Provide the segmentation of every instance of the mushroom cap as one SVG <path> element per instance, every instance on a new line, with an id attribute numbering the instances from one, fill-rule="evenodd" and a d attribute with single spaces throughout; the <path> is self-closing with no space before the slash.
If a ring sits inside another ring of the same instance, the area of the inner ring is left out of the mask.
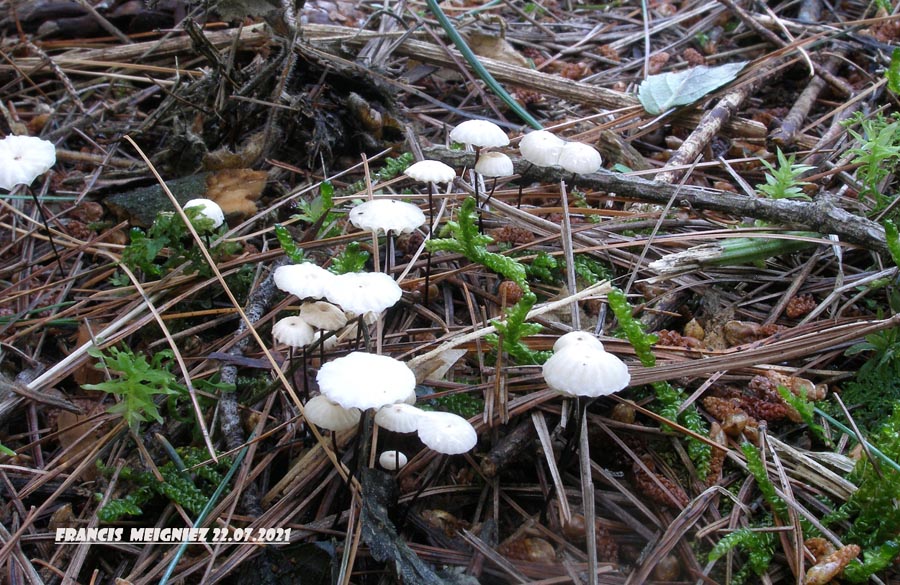
<path id="1" fill-rule="evenodd" d="M 315 334 L 313 329 L 303 318 L 295 316 L 282 318 L 273 325 L 272 332 L 275 341 L 296 348 L 304 347 L 315 341 Z"/>
<path id="2" fill-rule="evenodd" d="M 425 223 L 426 218 L 423 212 L 414 204 L 392 199 L 374 199 L 355 206 L 349 213 L 350 222 L 358 228 L 376 233 L 380 231 L 386 232 L 390 231 L 396 234 L 409 233 Z"/>
<path id="3" fill-rule="evenodd" d="M 275 271 L 273 277 L 275 285 L 281 290 L 300 298 L 321 298 L 325 296 L 326 289 L 335 277 L 332 273 L 311 262 L 280 266 Z"/>
<path id="4" fill-rule="evenodd" d="M 349 430 L 357 425 L 361 417 L 361 411 L 355 408 L 346 409 L 332 402 L 322 395 L 317 395 L 309 400 L 304 406 L 304 411 L 307 421 L 327 430 L 336 431 Z"/>
<path id="5" fill-rule="evenodd" d="M 602 165 L 602 158 L 599 152 L 594 148 L 588 144 L 577 142 L 567 142 L 563 147 L 559 155 L 558 164 L 564 169 L 570 172 L 578 174 L 588 174 L 593 173 L 600 169 Z"/>
<path id="6" fill-rule="evenodd" d="M 424 160 L 415 163 L 407 168 L 404 172 L 405 175 L 417 181 L 425 182 L 444 183 L 452 182 L 456 177 L 456 173 L 454 169 L 448 165 L 439 161 L 431 160 Z"/>
<path id="7" fill-rule="evenodd" d="M 597 349 L 586 343 L 578 343 L 564 348 L 555 353 L 543 364 L 543 376 L 550 389 L 570 396 L 597 397 L 611 394 L 626 388 L 630 381 L 630 374 L 626 365 L 618 357 L 605 351 Z"/>
<path id="8" fill-rule="evenodd" d="M 403 401 L 414 388 L 416 383 L 414 374 L 404 363 L 388 356 L 359 352 L 354 352 L 325 364 L 320 369 L 316 377 L 321 393 L 330 400 L 346 408 L 358 408 L 362 410 L 376 408 Z"/>
<path id="9" fill-rule="evenodd" d="M 450 455 L 465 453 L 473 448 L 477 443 L 477 433 L 472 425 L 464 418 L 453 413 L 432 411 L 426 412 L 421 416 L 418 429 L 418 437 L 426 446 L 437 452 Z"/>
<path id="10" fill-rule="evenodd" d="M 379 456 L 379 465 L 383 468 L 389 471 L 395 471 L 404 467 L 408 462 L 407 456 L 401 452 L 394 450 L 388 450 L 383 452 Z"/>
<path id="11" fill-rule="evenodd" d="M 402 433 L 408 433 L 415 432 L 418 428 L 420 418 L 424 411 L 416 407 L 404 402 L 400 402 L 381 407 L 375 415 L 374 420 L 381 427 L 393 432 Z"/>
<path id="12" fill-rule="evenodd" d="M 519 143 L 520 152 L 523 158 L 538 167 L 548 167 L 558 164 L 561 151 L 566 142 L 551 132 L 543 130 L 537 130 L 529 133 L 522 137 Z"/>
<path id="13" fill-rule="evenodd" d="M 468 120 L 458 125 L 451 131 L 449 136 L 452 141 L 459 143 L 480 147 L 484 147 L 488 148 L 505 146 L 509 144 L 509 139 L 505 132 L 498 126 L 491 122 L 484 120 Z"/>
<path id="14" fill-rule="evenodd" d="M 572 331 L 559 337 L 553 346 L 553 351 L 557 352 L 566 347 L 578 345 L 585 347 L 591 347 L 600 350 L 604 350 L 603 344 L 593 335 L 585 331 Z"/>
<path id="15" fill-rule="evenodd" d="M 300 306 L 299 315 L 304 320 L 310 325 L 316 328 L 332 331 L 343 327 L 347 322 L 347 318 L 342 310 L 338 307 L 330 303 L 323 301 L 305 302 Z"/>
<path id="16" fill-rule="evenodd" d="M 514 175 L 514 168 L 511 158 L 505 154 L 498 152 L 482 153 L 474 168 L 475 171 L 486 177 L 499 177 Z"/>
<path id="17" fill-rule="evenodd" d="M 56 150 L 53 143 L 36 137 L 10 135 L 0 140 L 0 188 L 11 191 L 19 184 L 30 185 L 37 177 L 50 169 L 56 163 Z"/>
<path id="18" fill-rule="evenodd" d="M 186 202 L 183 207 L 185 209 L 196 207 L 201 209 L 198 217 L 201 217 L 212 220 L 214 229 L 222 225 L 225 219 L 223 210 L 217 203 L 209 199 L 203 198 L 192 199 Z"/>
<path id="19" fill-rule="evenodd" d="M 349 273 L 333 276 L 324 294 L 327 300 L 338 305 L 344 310 L 360 315 L 369 312 L 380 313 L 398 302 L 402 295 L 402 291 L 397 283 L 387 274 L 374 272 L 376 273 Z"/>

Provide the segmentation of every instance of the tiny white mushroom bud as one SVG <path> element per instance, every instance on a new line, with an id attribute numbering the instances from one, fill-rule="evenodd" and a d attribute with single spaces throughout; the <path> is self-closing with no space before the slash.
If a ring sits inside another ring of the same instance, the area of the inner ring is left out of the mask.
<path id="1" fill-rule="evenodd" d="M 404 467 L 408 462 L 407 456 L 401 452 L 393 450 L 389 450 L 381 453 L 379 457 L 379 465 L 383 468 L 389 471 L 395 471 Z"/>
<path id="2" fill-rule="evenodd" d="M 192 208 L 198 208 L 199 212 L 198 217 L 206 218 L 212 221 L 214 230 L 224 223 L 224 213 L 221 207 L 215 202 L 209 199 L 201 198 L 188 200 L 183 206 L 185 210 Z"/>

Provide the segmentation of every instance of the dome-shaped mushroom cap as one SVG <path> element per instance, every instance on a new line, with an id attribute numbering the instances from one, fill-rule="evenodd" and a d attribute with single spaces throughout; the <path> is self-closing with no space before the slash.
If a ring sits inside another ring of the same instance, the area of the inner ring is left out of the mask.
<path id="1" fill-rule="evenodd" d="M 349 216 L 350 221 L 354 226 L 367 231 L 376 232 L 381 231 L 386 232 L 390 231 L 396 234 L 409 233 L 425 223 L 426 218 L 423 212 L 415 205 L 405 202 L 392 199 L 375 199 L 359 204 L 350 211 Z"/>
<path id="2" fill-rule="evenodd" d="M 50 169 L 56 163 L 56 150 L 53 143 L 36 137 L 10 135 L 0 140 L 0 188 L 11 191 L 14 187 L 21 184 L 30 185 L 37 177 Z"/>
<path id="3" fill-rule="evenodd" d="M 335 277 L 335 275 L 313 263 L 305 262 L 305 263 L 281 266 L 276 269 L 273 276 L 275 284 L 279 289 L 300 298 L 321 298 L 325 296 L 325 291 L 329 284 Z"/>
<path id="4" fill-rule="evenodd" d="M 307 421 L 327 430 L 336 431 L 349 430 L 357 425 L 361 417 L 361 411 L 355 408 L 346 409 L 330 401 L 324 395 L 318 395 L 309 400 L 304 406 L 304 411 Z"/>
<path id="5" fill-rule="evenodd" d="M 566 347 L 577 345 L 595 348 L 599 350 L 604 350 L 603 344 L 593 335 L 584 331 L 572 331 L 559 337 L 553 346 L 553 351 L 557 352 Z"/>
<path id="6" fill-rule="evenodd" d="M 578 174 L 588 174 L 593 173 L 600 169 L 602 165 L 602 159 L 600 154 L 596 149 L 589 145 L 577 142 L 567 142 L 560 152 L 558 163 L 562 168 L 570 172 Z"/>
<path id="7" fill-rule="evenodd" d="M 488 148 L 505 146 L 509 144 L 509 139 L 505 132 L 498 126 L 491 122 L 484 120 L 468 120 L 458 125 L 451 131 L 449 136 L 452 141 L 464 144 Z"/>
<path id="8" fill-rule="evenodd" d="M 452 182 L 456 177 L 456 173 L 454 169 L 448 165 L 439 161 L 431 160 L 424 160 L 415 163 L 407 168 L 403 173 L 414 180 L 423 182 L 446 183 Z"/>
<path id="9" fill-rule="evenodd" d="M 377 411 L 374 418 L 376 424 L 390 431 L 400 433 L 408 433 L 415 432 L 418 428 L 420 418 L 424 411 L 416 407 L 404 402 L 392 404 L 384 406 Z"/>
<path id="10" fill-rule="evenodd" d="M 397 283 L 389 276 L 383 273 L 347 273 L 340 275 L 334 276 L 324 293 L 327 300 L 338 305 L 344 310 L 358 315 L 370 312 L 380 313 L 398 302 L 402 295 L 402 291 Z"/>
<path id="11" fill-rule="evenodd" d="M 315 338 L 315 334 L 312 328 L 305 320 L 300 317 L 293 316 L 282 318 L 273 325 L 272 332 L 275 341 L 296 348 L 304 347 L 313 342 Z"/>
<path id="12" fill-rule="evenodd" d="M 596 349 L 585 343 L 568 346 L 555 353 L 543 364 L 543 376 L 550 389 L 570 396 L 597 397 L 611 394 L 626 388 L 630 382 L 630 374 L 626 365 L 619 358 L 605 351 Z"/>
<path id="13" fill-rule="evenodd" d="M 342 310 L 336 306 L 330 303 L 321 301 L 303 303 L 300 307 L 299 316 L 310 325 L 316 328 L 332 331 L 343 327 L 347 322 L 347 318 Z"/>
<path id="14" fill-rule="evenodd" d="M 566 142 L 562 139 L 548 131 L 543 130 L 539 130 L 528 133 L 520 140 L 519 145 L 520 152 L 523 158 L 538 167 L 548 167 L 558 164 L 561 151 Z"/>
<path id="15" fill-rule="evenodd" d="M 473 426 L 465 419 L 455 414 L 445 412 L 425 411 L 419 420 L 418 437 L 426 446 L 437 452 L 450 455 L 465 453 L 473 448 L 477 442 L 477 434 Z"/>
<path id="16" fill-rule="evenodd" d="M 393 450 L 383 451 L 379 456 L 379 465 L 383 468 L 389 471 L 395 471 L 404 467 L 408 462 L 407 456 L 401 452 Z"/>
<path id="17" fill-rule="evenodd" d="M 404 400 L 415 387 L 415 375 L 404 363 L 390 357 L 362 352 L 354 352 L 325 364 L 319 371 L 316 378 L 321 392 L 330 400 L 346 408 L 357 408 L 361 409 L 378 408 Z"/>
<path id="18" fill-rule="evenodd" d="M 482 153 L 474 168 L 475 171 L 486 177 L 500 177 L 513 175 L 514 171 L 512 160 L 505 154 L 497 152 Z"/>
<path id="19" fill-rule="evenodd" d="M 323 344 L 323 349 L 326 351 L 330 350 L 337 346 L 339 341 L 337 336 L 332 334 L 327 331 L 316 331 L 314 338 L 314 343 L 317 342 L 324 337 L 324 341 L 320 342 Z"/>
<path id="20" fill-rule="evenodd" d="M 203 217 L 213 221 L 213 228 L 217 228 L 224 223 L 224 213 L 221 207 L 215 202 L 209 199 L 201 198 L 196 199 L 192 199 L 186 202 L 183 207 L 185 209 L 197 207 L 200 211 L 198 217 Z"/>

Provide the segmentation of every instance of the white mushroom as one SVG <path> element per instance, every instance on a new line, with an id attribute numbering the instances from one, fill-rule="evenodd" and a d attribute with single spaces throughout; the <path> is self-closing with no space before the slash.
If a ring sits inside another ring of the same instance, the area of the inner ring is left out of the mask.
<path id="1" fill-rule="evenodd" d="M 497 152 L 488 152 L 482 154 L 474 168 L 475 171 L 486 177 L 500 177 L 513 175 L 514 171 L 512 160 L 505 154 Z"/>
<path id="2" fill-rule="evenodd" d="M 604 350 L 603 344 L 593 335 L 584 331 L 572 331 L 559 337 L 553 346 L 553 351 L 557 352 L 566 347 L 577 345 L 595 348 L 599 350 Z"/>
<path id="3" fill-rule="evenodd" d="M 199 208 L 198 218 L 205 218 L 211 220 L 213 229 L 217 228 L 223 224 L 225 219 L 223 210 L 217 203 L 209 199 L 201 198 L 196 199 L 192 199 L 186 202 L 183 207 L 186 210 L 190 208 Z"/>
<path id="4" fill-rule="evenodd" d="M 424 160 L 415 163 L 407 168 L 404 172 L 405 175 L 417 181 L 429 183 L 448 183 L 453 181 L 456 177 L 456 173 L 454 169 L 448 165 L 439 161 L 431 160 Z"/>
<path id="5" fill-rule="evenodd" d="M 587 144 L 576 142 L 567 142 L 563 147 L 559 155 L 558 164 L 565 170 L 577 174 L 588 174 L 593 173 L 600 169 L 602 165 L 602 159 L 600 153 L 594 148 Z"/>
<path id="6" fill-rule="evenodd" d="M 282 318 L 273 325 L 272 332 L 274 338 L 276 342 L 281 343 L 293 348 L 300 348 L 305 347 L 310 344 L 315 340 L 315 334 L 313 329 L 305 320 L 300 317 L 293 316 Z"/>
<path id="7" fill-rule="evenodd" d="M 400 433 L 409 433 L 417 431 L 420 419 L 424 411 L 416 407 L 404 402 L 400 402 L 381 407 L 375 415 L 374 420 L 376 424 L 390 431 Z"/>
<path id="8" fill-rule="evenodd" d="M 361 411 L 355 408 L 346 409 L 330 401 L 324 395 L 318 395 L 308 401 L 303 408 L 307 421 L 327 430 L 336 431 L 349 430 L 357 425 L 361 417 Z"/>
<path id="9" fill-rule="evenodd" d="M 336 306 L 330 303 L 321 301 L 303 303 L 300 307 L 299 316 L 310 325 L 316 328 L 331 331 L 337 330 L 347 324 L 347 319 L 343 311 Z"/>
<path id="10" fill-rule="evenodd" d="M 311 262 L 305 262 L 300 264 L 286 265 L 281 266 L 276 269 L 273 276 L 275 285 L 281 290 L 302 299 L 307 298 L 321 298 L 325 296 L 325 291 L 335 277 L 332 273 Z"/>
<path id="11" fill-rule="evenodd" d="M 36 178 L 50 169 L 56 163 L 56 150 L 53 143 L 36 137 L 10 135 L 0 140 L 0 188 L 12 191 L 18 184 L 30 185 Z"/>
<path id="12" fill-rule="evenodd" d="M 392 199 L 374 199 L 358 205 L 351 210 L 349 214 L 350 222 L 358 228 L 376 233 L 381 232 L 391 232 L 395 234 L 409 233 L 425 223 L 426 219 L 425 215 L 416 205 Z"/>
<path id="13" fill-rule="evenodd" d="M 426 446 L 437 452 L 450 455 L 465 453 L 473 448 L 477 443 L 477 434 L 474 428 L 466 419 L 452 413 L 442 412 L 424 412 L 419 422 L 418 437 Z"/>
<path id="14" fill-rule="evenodd" d="M 549 388 L 568 396 L 597 397 L 611 394 L 626 388 L 630 382 L 630 374 L 626 365 L 614 355 L 585 343 L 577 343 L 566 347 L 556 352 L 543 365 L 543 376 Z"/>
<path id="15" fill-rule="evenodd" d="M 538 130 L 527 134 L 520 140 L 519 145 L 520 153 L 524 159 L 538 167 L 548 167 L 558 164 L 561 151 L 566 141 L 548 131 L 542 130 Z"/>
<path id="16" fill-rule="evenodd" d="M 498 126 L 491 122 L 483 120 L 468 120 L 458 125 L 451 131 L 449 136 L 452 141 L 473 146 L 477 148 L 489 148 L 505 146 L 509 144 L 509 139 L 505 132 Z"/>
<path id="17" fill-rule="evenodd" d="M 395 471 L 404 467 L 408 462 L 407 456 L 401 452 L 393 450 L 388 450 L 381 453 L 379 457 L 379 465 L 383 468 L 389 471 Z"/>
<path id="18" fill-rule="evenodd" d="M 330 400 L 346 408 L 358 408 L 362 410 L 381 407 L 403 401 L 414 388 L 416 383 L 414 374 L 404 363 L 390 357 L 362 352 L 354 352 L 323 365 L 316 377 L 321 393 Z"/>
<path id="19" fill-rule="evenodd" d="M 333 277 L 324 293 L 327 300 L 338 305 L 344 310 L 358 315 L 370 312 L 380 313 L 398 302 L 402 295 L 402 291 L 397 283 L 387 274 L 377 273 L 347 273 Z"/>

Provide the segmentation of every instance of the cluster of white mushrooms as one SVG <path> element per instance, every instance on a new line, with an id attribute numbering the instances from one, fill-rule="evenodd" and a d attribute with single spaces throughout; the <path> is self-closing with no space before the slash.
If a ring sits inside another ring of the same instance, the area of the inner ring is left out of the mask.
<path id="1" fill-rule="evenodd" d="M 549 131 L 539 130 L 527 134 L 520 140 L 519 147 L 522 157 L 534 165 L 540 167 L 561 166 L 564 170 L 577 174 L 587 174 L 597 172 L 602 167 L 602 157 L 596 149 L 585 143 L 564 140 Z"/>
<path id="2" fill-rule="evenodd" d="M 359 425 L 364 411 L 374 412 L 374 423 L 393 433 L 416 433 L 424 445 L 443 454 L 460 454 L 472 449 L 478 440 L 476 430 L 463 418 L 451 413 L 425 411 L 415 406 L 415 377 L 406 364 L 388 356 L 357 351 L 323 364 L 316 377 L 320 394 L 308 400 L 304 408 L 307 421 L 329 431 L 344 431 Z M 272 329 L 276 341 L 294 348 L 305 348 L 327 332 L 345 328 L 351 316 L 377 316 L 400 300 L 401 288 L 388 274 L 379 272 L 336 275 L 310 262 L 279 267 L 273 276 L 276 286 L 303 301 L 298 314 L 279 320 Z M 567 395 L 598 396 L 623 389 L 629 382 L 628 369 L 619 359 L 604 351 L 601 343 L 586 333 L 577 332 L 563 336 L 554 347 L 555 353 L 543 368 L 548 386 Z M 453 168 L 439 161 L 425 160 L 410 166 L 404 173 L 412 179 L 428 184 L 430 218 L 416 205 L 388 198 L 372 199 L 356 206 L 349 213 L 349 221 L 360 229 L 389 237 L 415 231 L 429 219 L 428 237 L 433 229 L 433 185 L 452 182 L 457 175 Z M 578 174 L 594 172 L 601 166 L 600 154 L 590 145 L 562 140 L 548 131 L 535 131 L 523 137 L 520 143 L 521 156 L 536 166 L 558 166 Z M 505 153 L 482 150 L 507 146 L 510 138 L 495 124 L 480 120 L 462 122 L 449 134 L 452 140 L 474 148 L 476 155 L 475 171 L 482 176 L 495 178 L 514 174 L 513 162 Z M 387 470 L 401 467 L 408 459 L 401 453 L 386 450 L 378 460 Z"/>
<path id="3" fill-rule="evenodd" d="M 359 424 L 363 411 L 373 410 L 375 423 L 392 432 L 417 432 L 420 439 L 427 447 L 444 454 L 458 454 L 470 450 L 477 441 L 477 433 L 465 419 L 451 413 L 427 412 L 415 407 L 415 376 L 405 363 L 388 356 L 358 351 L 323 364 L 316 377 L 320 394 L 308 400 L 304 407 L 306 420 L 328 431 L 348 430 Z M 310 346 L 325 331 L 334 331 L 348 324 L 347 314 L 353 316 L 378 315 L 399 301 L 402 290 L 391 277 L 383 273 L 351 273 L 336 275 L 312 263 L 279 266 L 272 277 L 278 288 L 303 300 L 298 315 L 283 318 L 273 325 L 273 335 L 276 341 L 294 348 Z M 407 458 L 396 453 L 383 458 L 384 467 L 396 467 Z M 380 213 L 380 206 L 369 206 L 363 218 Z M 369 201 L 394 206 L 387 200 Z"/>

